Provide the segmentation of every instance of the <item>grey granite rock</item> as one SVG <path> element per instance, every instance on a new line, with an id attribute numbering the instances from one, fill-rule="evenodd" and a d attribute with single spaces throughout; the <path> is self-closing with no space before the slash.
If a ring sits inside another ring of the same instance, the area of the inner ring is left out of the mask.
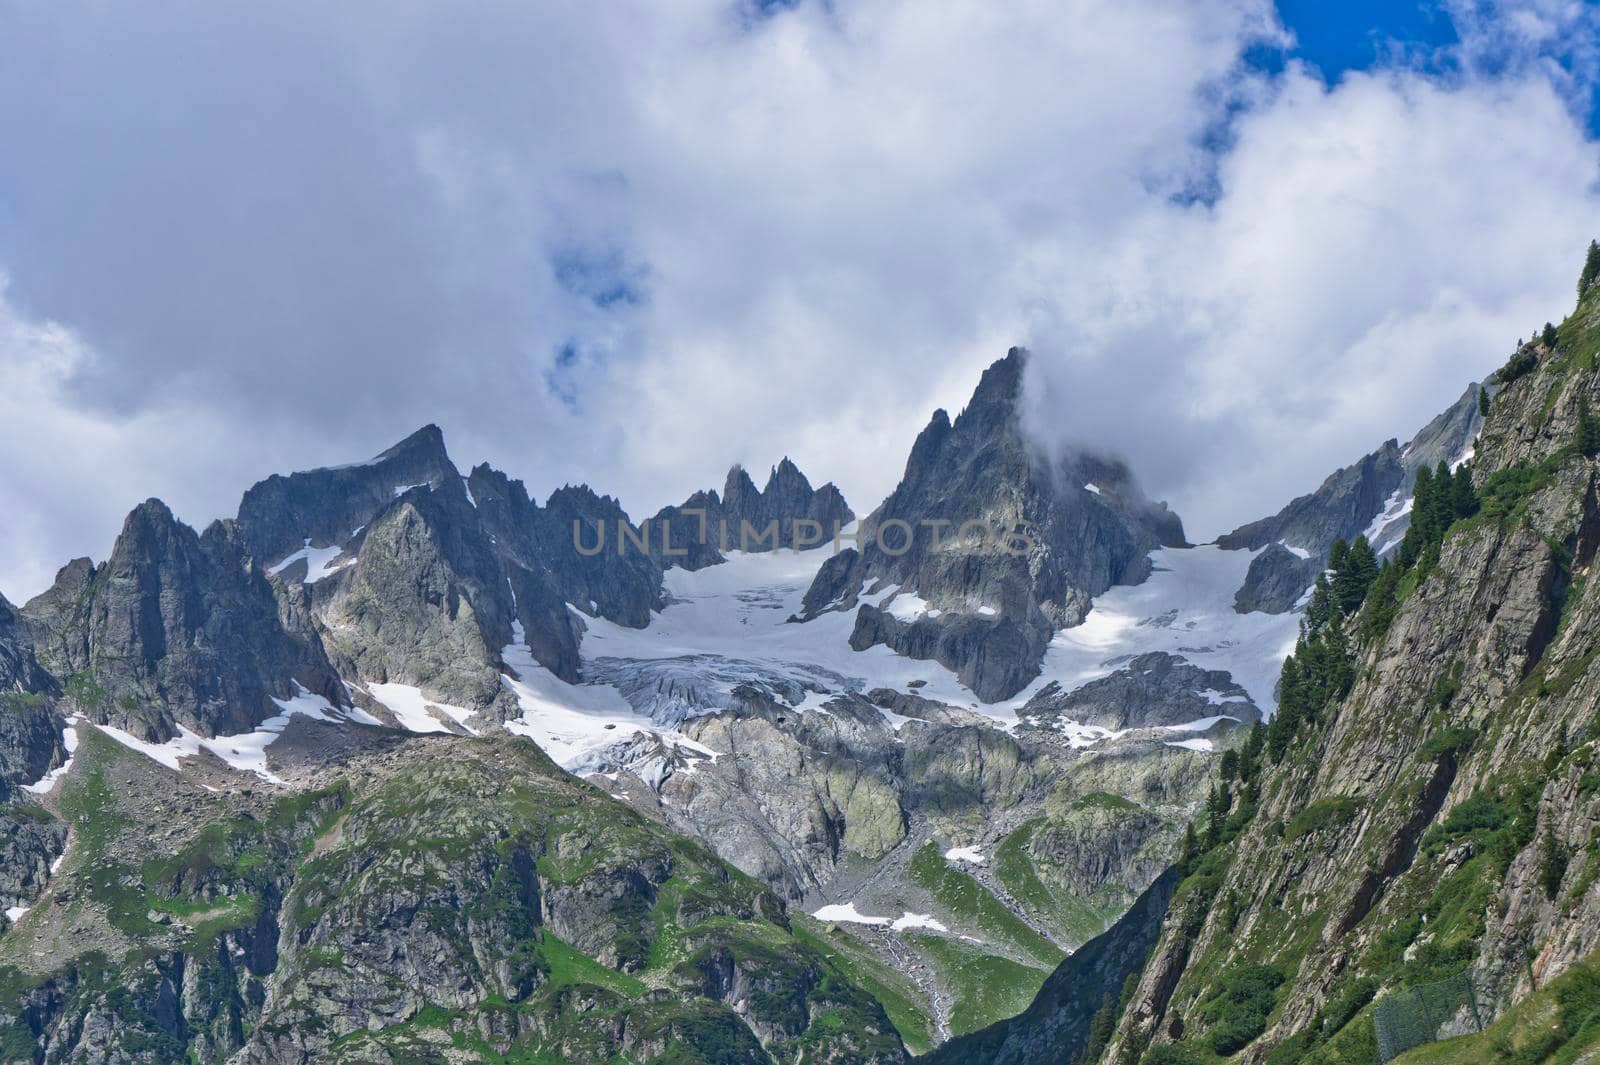
<path id="1" fill-rule="evenodd" d="M 1308 551 L 1316 558 L 1324 558 L 1335 539 L 1351 540 L 1362 532 L 1383 507 L 1386 499 L 1408 479 L 1398 442 L 1390 439 L 1378 450 L 1328 476 L 1315 492 L 1296 498 L 1275 515 L 1242 526 L 1216 541 L 1223 549 L 1256 549 L 1280 541 Z"/>
<path id="2" fill-rule="evenodd" d="M 942 613 L 909 624 L 863 610 L 851 645 L 858 649 L 882 642 L 909 656 L 934 658 L 958 672 L 985 701 L 1011 696 L 1035 676 L 1053 628 L 1080 622 L 1094 597 L 1116 583 L 1136 583 L 1148 576 L 1152 548 L 1184 543 L 1181 522 L 1163 505 L 1144 499 L 1126 468 L 1115 460 L 1078 453 L 1051 460 L 1043 458 L 1024 433 L 1019 408 L 1026 352 L 1015 348 L 985 372 L 970 402 L 954 422 L 939 410 L 916 440 L 897 489 L 864 522 L 856 556 L 830 562 L 805 600 L 807 618 L 829 608 L 854 608 L 860 588 L 895 586 L 918 595 Z"/>
<path id="3" fill-rule="evenodd" d="M 239 506 L 238 520 L 246 548 L 263 565 L 274 564 L 309 541 L 315 546 L 340 545 L 391 503 L 400 490 L 420 484 L 439 486 L 460 476 L 446 453 L 441 430 L 429 424 L 367 462 L 269 477 L 247 490 Z"/>
<path id="4" fill-rule="evenodd" d="M 585 613 L 632 627 L 642 627 L 662 602 L 660 567 L 618 529 L 635 528 L 614 498 L 598 495 L 585 486 L 567 487 L 554 492 L 543 509 L 529 497 L 522 483 L 484 464 L 474 468 L 467 482 L 480 519 L 496 550 L 510 562 L 534 575 L 546 590 L 539 595 L 540 603 L 569 602 Z M 551 643 L 565 643 L 566 638 L 552 620 L 542 638 Z M 531 619 L 522 619 L 531 637 L 535 630 Z"/>
<path id="5" fill-rule="evenodd" d="M 0 692 L 0 803 L 10 800 L 21 786 L 35 783 L 66 760 L 67 756 L 62 740 L 62 723 L 51 698 L 36 693 Z"/>
<path id="6" fill-rule="evenodd" d="M 130 513 L 106 564 L 92 571 L 78 562 L 64 568 L 54 588 L 23 608 L 46 659 L 80 678 L 66 689 L 75 706 L 98 722 L 118 725 L 144 738 L 160 741 L 173 737 L 179 724 L 207 736 L 245 731 L 280 712 L 273 700 L 293 697 L 297 684 L 342 703 L 342 688 L 314 636 L 284 630 L 273 586 L 245 551 L 239 529 L 231 522 L 213 523 L 202 536 L 176 519 L 164 503 L 151 499 Z"/>
<path id="7" fill-rule="evenodd" d="M 1022 689 L 1038 674 L 1040 658 L 1053 630 L 1038 611 L 1012 615 L 955 614 L 904 621 L 879 608 L 864 604 L 859 608 L 850 640 L 851 649 L 861 651 L 882 644 L 909 658 L 937 661 L 956 672 L 959 680 L 985 702 L 1002 700 Z"/>
<path id="8" fill-rule="evenodd" d="M 639 629 L 648 624 L 651 612 L 663 604 L 660 567 L 648 550 L 638 546 L 645 537 L 614 497 L 600 495 L 585 485 L 564 487 L 551 494 L 543 509 L 540 540 L 542 558 L 563 598 L 585 613 Z"/>
<path id="9" fill-rule="evenodd" d="M 0 911 L 32 906 L 40 896 L 50 876 L 50 866 L 66 847 L 68 826 L 36 806 L 18 805 L 0 805 Z"/>
<path id="10" fill-rule="evenodd" d="M 1452 464 L 1464 455 L 1483 422 L 1478 406 L 1478 384 L 1471 384 L 1451 407 L 1433 419 L 1403 448 L 1392 439 L 1354 464 L 1331 473 L 1317 490 L 1292 501 L 1276 514 L 1244 525 L 1217 540 L 1224 549 L 1256 549 L 1282 543 L 1309 553 L 1310 560 L 1290 561 L 1277 552 L 1254 559 L 1236 601 L 1238 610 L 1280 613 L 1293 608 L 1325 563 L 1334 540 L 1350 541 L 1366 533 L 1380 556 L 1396 548 L 1410 522 L 1404 507 L 1418 469 L 1445 461 Z"/>
<path id="11" fill-rule="evenodd" d="M 1225 671 L 1201 669 L 1179 657 L 1162 652 L 1153 652 L 1133 658 L 1115 672 L 1066 693 L 1055 682 L 1043 688 L 1018 711 L 1018 719 L 1043 728 L 1063 720 L 1114 730 L 1177 726 L 1216 716 L 1229 716 L 1246 725 L 1261 719 L 1260 712 L 1243 689 Z"/>
<path id="12" fill-rule="evenodd" d="M 846 547 L 826 559 L 804 595 L 800 615 L 792 620 L 797 622 L 836 608 L 854 605 L 862 588 L 860 552 L 852 547 Z"/>
<path id="13" fill-rule="evenodd" d="M 435 488 L 419 485 L 393 500 L 365 529 L 356 563 L 318 586 L 318 608 L 325 623 L 327 648 L 345 676 L 373 682 L 398 682 L 416 686 L 435 699 L 473 709 L 487 708 L 501 695 L 500 652 L 513 639 L 511 588 L 501 562 L 477 522 L 461 481 L 455 478 Z"/>
<path id="14" fill-rule="evenodd" d="M 1308 592 L 1324 564 L 1315 557 L 1303 558 L 1274 541 L 1252 559 L 1243 584 L 1235 596 L 1234 609 L 1240 613 L 1254 612 L 1281 613 L 1293 607 Z"/>
<path id="15" fill-rule="evenodd" d="M 32 631 L 23 617 L 9 601 L 0 595 L 0 693 L 37 693 L 54 694 L 60 692 L 56 678 L 40 665 L 35 650 Z"/>
<path id="16" fill-rule="evenodd" d="M 59 569 L 52 587 L 24 604 L 21 614 L 40 663 L 58 678 L 65 678 L 87 669 L 89 662 L 89 630 L 88 617 L 95 567 L 90 558 L 77 558 Z"/>
<path id="17" fill-rule="evenodd" d="M 814 489 L 809 480 L 787 456 L 769 474 L 765 487 L 759 490 L 741 465 L 729 470 L 721 496 L 715 490 L 698 492 L 679 506 L 665 508 L 648 522 L 654 534 L 654 554 L 662 566 L 694 570 L 723 561 L 726 551 L 764 552 L 780 548 L 806 548 L 832 541 L 835 532 L 850 524 L 856 516 L 832 482 Z"/>

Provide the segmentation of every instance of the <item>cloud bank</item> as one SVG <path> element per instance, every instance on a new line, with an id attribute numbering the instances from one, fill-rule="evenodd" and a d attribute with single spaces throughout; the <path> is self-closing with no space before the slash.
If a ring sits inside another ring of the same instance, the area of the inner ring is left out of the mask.
<path id="1" fill-rule="evenodd" d="M 0 513 L 0 589 L 14 600 L 36 593 L 70 555 L 103 557 L 127 508 L 157 494 L 196 524 L 233 511 L 242 488 L 266 473 L 368 456 L 428 420 L 442 424 L 459 463 L 490 459 L 540 491 L 584 479 L 643 513 L 716 482 L 734 460 L 761 469 L 788 453 L 815 479 L 835 479 L 862 511 L 893 487 L 910 442 L 934 406 L 959 407 L 984 366 L 1017 342 L 1033 348 L 1032 415 L 1042 439 L 1114 450 L 1203 537 L 1267 512 L 1389 436 L 1406 436 L 1502 360 L 1518 336 L 1568 310 L 1584 244 L 1600 231 L 1600 151 L 1584 125 L 1594 88 L 1596 9 L 1558 0 L 1452 7 L 1462 44 L 1332 81 L 1294 60 L 1270 74 L 1248 57 L 1293 46 L 1269 4 L 1238 0 L 920 4 L 912 0 L 572 5 L 391 3 L 130 6 L 0 3 Z"/>

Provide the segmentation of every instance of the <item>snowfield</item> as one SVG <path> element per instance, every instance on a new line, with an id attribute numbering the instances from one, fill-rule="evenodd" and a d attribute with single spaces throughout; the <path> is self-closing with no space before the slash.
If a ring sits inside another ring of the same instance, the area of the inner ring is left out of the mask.
<path id="1" fill-rule="evenodd" d="M 1242 585 L 1254 553 L 1205 545 L 1189 548 L 1164 548 L 1151 553 L 1154 571 L 1140 586 L 1114 586 L 1097 599 L 1082 625 L 1058 631 L 1046 652 L 1042 676 L 1006 705 L 1014 708 L 1052 680 L 1068 691 L 1116 671 L 1132 656 L 1154 651 L 1168 652 L 1207 670 L 1225 670 L 1266 716 L 1275 709 L 1274 692 L 1284 658 L 1292 652 L 1298 636 L 1298 614 L 1237 613 L 1233 607 L 1234 594 Z"/>
<path id="2" fill-rule="evenodd" d="M 504 652 L 519 679 L 507 680 L 526 711 L 511 727 L 538 740 L 563 766 L 601 765 L 600 752 L 642 732 L 658 734 L 669 747 L 687 742 L 673 729 L 685 719 L 731 706 L 738 686 L 754 685 L 801 712 L 824 712 L 833 694 L 884 687 L 900 690 L 919 680 L 918 695 L 988 714 L 1001 726 L 1011 726 L 1028 698 L 1053 681 L 1069 691 L 1116 671 L 1137 654 L 1164 650 L 1206 669 L 1226 670 L 1265 714 L 1272 713 L 1277 676 L 1298 635 L 1298 615 L 1238 614 L 1232 604 L 1254 554 L 1208 546 L 1153 551 L 1154 572 L 1142 585 L 1112 588 L 1098 599 L 1082 625 L 1058 632 L 1046 652 L 1041 675 L 1015 698 L 983 704 L 941 664 L 903 658 L 882 645 L 857 653 L 848 646 L 855 611 L 827 613 L 805 624 L 791 622 L 817 570 L 831 553 L 827 547 L 804 552 L 729 553 L 728 562 L 693 572 L 674 568 L 665 575 L 666 606 L 642 630 L 587 616 L 581 650 L 588 684 L 567 685 L 536 664 L 519 644 Z M 906 620 L 938 611 L 916 596 L 890 587 L 861 598 Z M 1091 747 L 1121 734 L 1094 726 L 1065 723 L 1073 747 Z M 1224 713 L 1172 728 L 1176 732 L 1201 732 L 1234 717 Z M 1208 690 L 1197 693 L 1221 710 L 1241 698 Z M 1191 738 L 1173 742 L 1190 750 L 1211 750 L 1210 740 Z M 884 711 L 885 718 L 897 728 L 909 719 Z"/>

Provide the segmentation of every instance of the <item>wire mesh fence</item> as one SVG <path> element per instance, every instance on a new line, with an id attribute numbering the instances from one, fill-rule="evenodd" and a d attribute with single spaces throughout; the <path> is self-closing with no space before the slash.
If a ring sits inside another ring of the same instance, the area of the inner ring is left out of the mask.
<path id="1" fill-rule="evenodd" d="M 1379 1052 L 1378 1063 L 1382 1065 L 1408 1049 L 1439 1039 L 1442 1027 L 1458 1018 L 1472 1030 L 1481 1030 L 1482 1026 L 1470 977 L 1464 972 L 1448 979 L 1403 989 L 1387 996 L 1375 1006 L 1373 1015 Z"/>

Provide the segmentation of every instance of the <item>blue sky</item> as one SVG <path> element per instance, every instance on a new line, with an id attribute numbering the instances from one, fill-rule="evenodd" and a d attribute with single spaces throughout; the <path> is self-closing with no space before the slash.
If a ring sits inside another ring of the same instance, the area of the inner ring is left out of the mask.
<path id="1" fill-rule="evenodd" d="M 264 0 L 242 12 L 192 0 L 120 5 L 90 0 L 0 0 L 0 594 L 26 599 L 75 554 L 103 558 L 128 508 L 156 494 L 194 525 L 234 512 L 241 490 L 270 473 L 363 458 L 435 421 L 463 466 L 488 459 L 541 494 L 583 480 L 642 514 L 720 482 L 731 462 L 759 471 L 788 455 L 866 512 L 895 485 L 911 442 L 936 406 L 959 409 L 985 366 L 1016 343 L 1031 346 L 1038 442 L 1117 453 L 1204 538 L 1271 511 L 1391 436 L 1406 437 L 1499 363 L 1531 326 L 1566 314 L 1585 245 L 1600 232 L 1600 150 L 1594 118 L 1600 8 L 1577 0 L 1441 0 L 1440 4 L 1247 0 L 617 0 L 613 3 Z"/>
<path id="2" fill-rule="evenodd" d="M 1366 71 L 1403 61 L 1444 73 L 1459 73 L 1462 63 L 1456 20 L 1464 9 L 1492 16 L 1498 5 L 1491 0 L 1467 0 L 1454 6 L 1422 0 L 1275 0 L 1279 20 L 1295 37 L 1292 49 L 1260 49 L 1253 55 L 1265 70 L 1279 70 L 1286 54 L 1313 64 L 1331 83 L 1348 71 Z M 1590 133 L 1600 137 L 1600 96 L 1591 85 L 1575 94 L 1574 109 L 1581 115 Z M 1593 60 L 1592 52 L 1575 54 L 1558 45 L 1546 50 L 1548 57 L 1567 71 L 1592 79 L 1593 71 L 1579 71 L 1580 66 Z M 1476 57 L 1479 64 L 1491 70 L 1505 63 L 1506 57 L 1491 45 Z M 1595 7 L 1593 0 L 1571 0 L 1570 8 Z"/>
<path id="3" fill-rule="evenodd" d="M 1451 19 L 1435 4 L 1398 0 L 1277 0 L 1277 11 L 1285 26 L 1296 36 L 1296 46 L 1292 53 L 1318 66 L 1329 78 L 1335 78 L 1348 69 L 1365 70 L 1390 57 L 1393 44 L 1419 46 L 1430 50 L 1459 43 Z"/>

